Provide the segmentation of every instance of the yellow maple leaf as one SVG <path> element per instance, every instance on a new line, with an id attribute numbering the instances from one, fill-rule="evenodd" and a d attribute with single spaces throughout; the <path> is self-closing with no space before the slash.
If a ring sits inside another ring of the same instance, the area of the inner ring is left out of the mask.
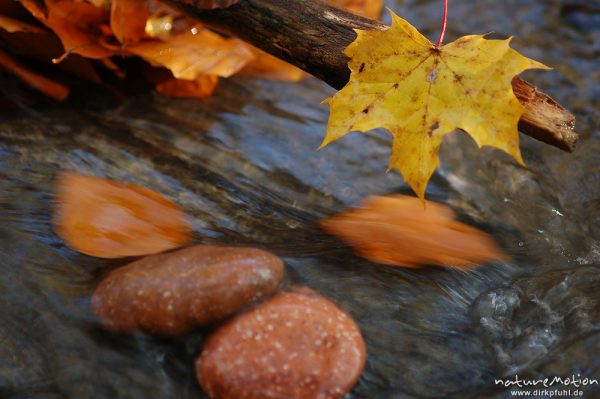
<path id="1" fill-rule="evenodd" d="M 326 136 L 320 148 L 354 131 L 366 132 L 379 127 L 387 128 L 393 137 L 393 146 L 389 169 L 397 168 L 418 196 L 423 200 L 427 183 L 439 163 L 438 152 L 443 137 L 458 128 L 468 132 L 480 147 L 484 145 L 497 147 L 512 155 L 519 163 L 523 163 L 519 149 L 517 124 L 524 110 L 512 91 L 511 79 L 525 70 L 534 68 L 549 69 L 545 65 L 525 57 L 509 47 L 510 40 L 486 40 L 483 35 L 470 35 L 438 48 L 406 21 L 392 13 L 392 26 L 384 31 L 368 31 L 356 30 L 358 38 L 343 51 L 349 56 L 350 79 L 346 86 L 325 101 L 331 107 Z"/>

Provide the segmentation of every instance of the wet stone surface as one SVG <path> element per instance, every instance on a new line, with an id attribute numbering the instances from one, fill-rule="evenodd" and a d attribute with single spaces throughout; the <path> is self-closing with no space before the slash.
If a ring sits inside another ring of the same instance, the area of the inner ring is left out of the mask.
<path id="1" fill-rule="evenodd" d="M 163 254 L 145 257 L 113 271 L 103 279 L 92 297 L 92 311 L 108 330 L 125 333 L 141 331 L 154 335 L 167 336 L 181 336 L 201 326 L 207 325 L 224 318 L 275 292 L 283 276 L 283 264 L 277 257 L 265 251 L 249 248 L 197 245 Z"/>
<path id="2" fill-rule="evenodd" d="M 485 1 L 452 3 L 448 41 L 468 33 L 494 32 L 500 36 L 515 35 L 514 48 L 556 69 L 548 72 L 528 73 L 524 76 L 576 112 L 581 139 L 578 149 L 571 155 L 521 136 L 526 167 L 517 166 L 507 155 L 488 149 L 478 151 L 472 141 L 460 133 L 448 138 L 442 146 L 442 166 L 429 185 L 428 198 L 449 204 L 464 220 L 492 234 L 514 262 L 484 265 L 469 273 L 442 269 L 404 270 L 375 265 L 352 254 L 343 244 L 321 232 L 315 221 L 355 204 L 370 194 L 410 193 L 396 173 L 385 174 L 391 142 L 383 131 L 368 136 L 355 133 L 319 152 L 315 151 L 325 132 L 327 108 L 319 103 L 332 91 L 316 80 L 293 85 L 238 78 L 222 82 L 215 96 L 205 101 L 174 100 L 145 93 L 121 101 L 99 93 L 76 96 L 65 104 L 39 104 L 33 109 L 19 96 L 25 91 L 8 78 L 0 77 L 4 97 L 9 93 L 20 106 L 2 109 L 0 122 L 0 398 L 206 398 L 194 376 L 194 360 L 212 327 L 200 329 L 182 339 L 168 340 L 139 335 L 125 336 L 105 332 L 90 313 L 90 296 L 109 269 L 126 264 L 129 260 L 100 260 L 70 251 L 51 229 L 52 190 L 58 171 L 69 170 L 141 185 L 164 194 L 191 215 L 197 243 L 260 247 L 284 258 L 287 282 L 308 285 L 341 305 L 357 323 L 366 342 L 368 357 L 365 371 L 348 398 L 510 398 L 509 391 L 494 385 L 494 379 L 518 371 L 522 376 L 586 375 L 600 378 L 597 290 L 593 288 L 600 262 L 600 78 L 598 64 L 600 49 L 597 7 L 574 7 L 571 0 Z M 408 0 L 387 3 L 431 38 L 436 37 L 442 10 L 438 0 Z M 598 387 L 584 391 L 590 397 L 599 396 Z"/>
<path id="3" fill-rule="evenodd" d="M 307 287 L 294 286 L 253 309 L 236 317 L 215 331 L 207 341 L 196 361 L 196 368 L 199 382 L 212 398 L 283 399 L 300 399 L 309 398 L 332 399 L 341 398 L 354 386 L 364 367 L 366 358 L 365 345 L 357 325 L 348 315 L 321 295 Z"/>

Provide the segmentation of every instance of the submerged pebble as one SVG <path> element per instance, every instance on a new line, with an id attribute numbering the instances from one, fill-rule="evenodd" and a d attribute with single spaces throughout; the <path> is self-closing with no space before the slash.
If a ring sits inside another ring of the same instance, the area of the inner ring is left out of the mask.
<path id="1" fill-rule="evenodd" d="M 197 245 L 173 252 L 146 257 L 111 272 L 98 286 L 92 298 L 92 310 L 105 328 L 114 331 L 128 333 L 136 331 L 168 336 L 184 334 L 196 327 L 224 318 L 250 302 L 275 291 L 283 276 L 283 265 L 280 259 L 269 253 L 258 249 Z"/>
<path id="2" fill-rule="evenodd" d="M 334 304 L 313 290 L 305 287 L 300 287 L 288 292 L 282 292 L 252 311 L 239 315 L 218 330 L 210 337 L 196 363 L 197 377 L 205 390 L 212 399 L 232 399 L 236 398 L 257 399 L 280 399 L 340 398 L 354 386 L 364 367 L 366 359 L 365 345 L 357 325 L 349 316 Z"/>

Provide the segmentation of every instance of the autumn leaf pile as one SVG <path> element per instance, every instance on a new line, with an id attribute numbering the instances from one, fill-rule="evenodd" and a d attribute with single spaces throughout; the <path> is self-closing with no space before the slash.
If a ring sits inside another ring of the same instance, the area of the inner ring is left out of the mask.
<path id="1" fill-rule="evenodd" d="M 0 0 L 0 68 L 15 75 L 26 83 L 55 99 L 64 100 L 70 92 L 68 73 L 99 84 L 108 73 L 124 80 L 130 72 L 124 65 L 126 58 L 137 58 L 144 60 L 143 75 L 159 92 L 170 96 L 203 98 L 212 94 L 220 78 L 226 78 L 236 74 L 297 82 L 305 76 L 304 72 L 236 38 L 226 37 L 214 32 L 176 10 L 156 0 Z M 382 8 L 383 0 L 330 0 L 334 4 L 376 19 Z M 232 5 L 235 1 L 197 1 L 199 6 L 209 8 Z"/>

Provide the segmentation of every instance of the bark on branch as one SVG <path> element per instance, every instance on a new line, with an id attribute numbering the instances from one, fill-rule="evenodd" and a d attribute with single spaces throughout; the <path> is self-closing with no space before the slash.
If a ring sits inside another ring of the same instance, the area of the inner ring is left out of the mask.
<path id="1" fill-rule="evenodd" d="M 275 56 L 297 66 L 337 89 L 342 88 L 348 81 L 350 72 L 347 66 L 348 58 L 342 52 L 356 37 L 354 30 L 387 29 L 381 22 L 359 16 L 316 0 L 242 0 L 226 9 L 206 10 L 198 7 L 200 0 L 167 0 L 172 4 L 214 29 L 238 37 Z M 539 140 L 569 152 L 574 150 L 578 137 L 575 131 L 575 117 L 550 97 L 516 76 L 513 82 L 513 91 L 526 110 L 519 123 L 519 129 L 524 133 Z"/>

